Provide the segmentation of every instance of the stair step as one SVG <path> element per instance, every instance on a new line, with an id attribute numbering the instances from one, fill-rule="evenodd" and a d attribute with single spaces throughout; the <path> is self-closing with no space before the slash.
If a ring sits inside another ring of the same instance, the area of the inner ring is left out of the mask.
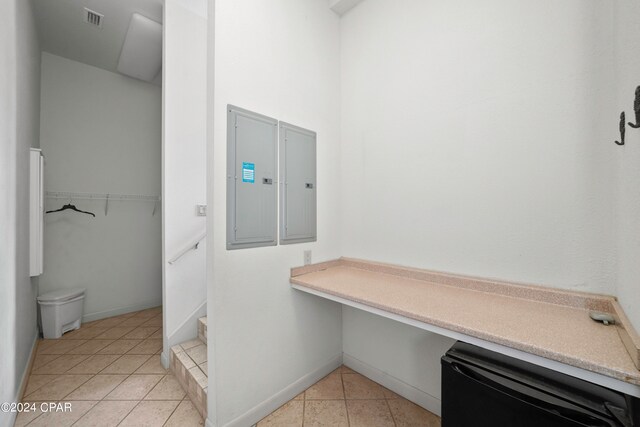
<path id="1" fill-rule="evenodd" d="M 196 338 L 172 347 L 170 354 L 170 368 L 181 385 L 187 393 L 202 416 L 206 419 L 207 413 L 208 370 L 207 355 L 207 347 L 206 342 L 198 338 Z M 206 328 L 206 317 L 205 322 Z"/>
<path id="2" fill-rule="evenodd" d="M 198 338 L 206 344 L 207 344 L 207 317 L 205 316 L 198 319 Z"/>

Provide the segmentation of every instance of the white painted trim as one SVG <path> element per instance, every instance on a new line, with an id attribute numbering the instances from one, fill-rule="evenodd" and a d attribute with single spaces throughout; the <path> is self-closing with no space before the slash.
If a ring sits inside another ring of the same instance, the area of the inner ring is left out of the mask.
<path id="1" fill-rule="evenodd" d="M 353 370 L 381 385 L 389 389 L 395 393 L 439 416 L 441 415 L 441 400 L 415 387 L 352 356 L 345 353 L 343 356 L 343 364 Z"/>
<path id="2" fill-rule="evenodd" d="M 305 375 L 269 398 L 238 417 L 225 424 L 224 427 L 243 427 L 252 426 L 262 419 L 299 394 L 342 365 L 342 353 L 341 353 L 310 373 Z"/>
<path id="3" fill-rule="evenodd" d="M 26 366 L 20 381 L 20 385 L 17 390 L 16 395 L 13 402 L 20 402 L 26 389 L 28 379 L 35 356 L 36 351 L 39 338 L 39 334 L 36 329 L 34 338 L 29 355 L 29 361 Z M 14 426 L 17 416 L 17 411 L 12 413 L 8 413 L 8 422 L 7 426 Z"/>
<path id="4" fill-rule="evenodd" d="M 211 422 L 209 418 L 208 417 L 205 421 L 205 427 L 214 427 L 214 425 L 212 421 Z"/>
<path id="5" fill-rule="evenodd" d="M 169 358 L 167 354 L 163 351 L 160 356 L 162 366 L 166 369 L 169 369 Z"/>
<path id="6" fill-rule="evenodd" d="M 34 360 L 38 342 L 39 340 L 39 333 L 37 329 L 36 329 L 29 356 L 28 362 L 22 375 L 20 383 L 20 387 L 18 388 L 15 402 L 19 402 L 23 396 L 27 383 L 28 379 Z"/>
<path id="7" fill-rule="evenodd" d="M 105 311 L 87 314 L 83 315 L 82 322 L 88 322 L 101 319 L 115 316 L 141 310 L 162 306 L 162 299 L 155 300 L 149 301 L 143 303 Z"/>
<path id="8" fill-rule="evenodd" d="M 292 283 L 291 287 L 295 289 L 333 301 L 409 325 L 431 332 L 454 339 L 459 340 L 502 354 L 578 378 L 640 398 L 640 386 L 629 383 L 607 376 L 576 367 L 494 343 L 409 318 L 353 301 Z"/>

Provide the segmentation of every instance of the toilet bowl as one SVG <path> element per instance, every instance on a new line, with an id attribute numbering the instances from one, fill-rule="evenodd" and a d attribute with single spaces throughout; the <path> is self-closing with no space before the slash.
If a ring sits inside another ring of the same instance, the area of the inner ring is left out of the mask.
<path id="1" fill-rule="evenodd" d="M 37 298 L 40 308 L 44 339 L 50 339 L 60 338 L 65 333 L 72 330 L 80 328 L 83 311 L 83 305 L 85 294 L 85 289 L 73 288 L 75 289 L 63 289 L 50 292 L 41 295 Z"/>

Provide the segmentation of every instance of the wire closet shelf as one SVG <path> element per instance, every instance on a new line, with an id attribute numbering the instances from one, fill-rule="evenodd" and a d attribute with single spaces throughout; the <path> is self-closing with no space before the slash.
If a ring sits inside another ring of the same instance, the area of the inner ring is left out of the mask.
<path id="1" fill-rule="evenodd" d="M 153 195 L 131 194 L 101 193 L 92 193 L 70 192 L 47 191 L 44 197 L 51 199 L 62 199 L 85 200 L 98 200 L 121 201 L 140 201 L 157 202 L 161 201 L 161 197 Z"/>

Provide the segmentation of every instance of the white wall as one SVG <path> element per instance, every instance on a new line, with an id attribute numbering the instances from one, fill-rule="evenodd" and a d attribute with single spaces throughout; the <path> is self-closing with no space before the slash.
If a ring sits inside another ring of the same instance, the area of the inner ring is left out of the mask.
<path id="1" fill-rule="evenodd" d="M 14 349 L 16 333 L 15 321 L 16 269 L 16 159 L 16 71 L 15 63 L 16 53 L 16 2 L 0 2 L 0 198 L 0 237 L 3 243 L 0 247 L 0 349 Z M 14 351 L 1 351 L 0 356 L 0 394 L 1 402 L 10 402 L 14 400 L 16 392 L 15 374 L 16 370 L 16 355 Z M 8 413 L 0 413 L 0 426 L 5 427 L 11 426 L 15 417 Z"/>
<path id="2" fill-rule="evenodd" d="M 156 86 L 43 52 L 42 60 L 41 146 L 45 157 L 45 191 L 161 195 L 161 88 Z M 161 209 L 152 217 L 153 202 L 111 201 L 105 217 L 105 201 L 73 200 L 77 208 L 94 212 L 96 217 L 66 212 L 45 215 L 44 252 L 44 272 L 40 280 L 40 293 L 60 288 L 83 287 L 87 289 L 85 304 L 85 321 L 161 304 Z M 69 201 L 46 199 L 46 210 L 57 209 Z"/>
<path id="3" fill-rule="evenodd" d="M 615 292 L 615 172 L 611 166 L 615 152 L 612 142 L 617 113 L 611 111 L 615 94 L 609 89 L 613 77 L 613 2 L 573 0 L 560 2 L 515 0 L 463 1 L 409 0 L 397 3 L 380 0 L 366 0 L 342 17 L 342 206 L 343 255 L 438 270 L 596 292 Z M 348 354 L 439 399 L 440 394 L 438 356 L 448 345 L 408 326 L 381 326 L 388 320 L 372 320 L 346 307 L 343 313 L 344 351 Z M 423 359 L 414 357 L 416 348 L 425 350 Z"/>
<path id="4" fill-rule="evenodd" d="M 29 278 L 29 252 L 28 207 L 29 148 L 38 144 L 39 78 L 39 48 L 30 3 L 26 1 L 7 1 L 0 4 L 0 190 L 2 197 L 0 211 L 0 274 L 0 345 L 3 350 L 0 356 L 0 401 L 13 402 L 17 400 L 31 351 L 37 335 L 35 303 L 35 286 Z M 12 426 L 16 414 L 1 412 L 0 417 L 0 426 Z"/>
<path id="5" fill-rule="evenodd" d="M 216 237 L 209 245 L 208 266 L 209 353 L 209 415 L 215 425 L 226 426 L 235 419 L 238 425 L 251 425 L 276 407 L 272 406 L 294 397 L 295 386 L 276 396 L 295 382 L 334 363 L 341 354 L 341 310 L 339 305 L 292 290 L 289 284 L 289 268 L 303 263 L 303 250 L 312 248 L 314 262 L 336 258 L 341 255 L 339 220 L 340 155 L 339 54 L 339 18 L 331 12 L 323 0 L 218 0 L 209 2 L 210 19 L 215 9 L 215 21 L 210 24 L 209 43 L 215 45 L 215 68 L 210 50 L 209 83 L 215 82 L 210 110 L 214 118 L 209 137 L 209 229 Z M 318 241 L 314 243 L 227 251 L 225 247 L 226 219 L 226 104 L 238 106 L 313 130 L 317 132 L 318 218 Z"/>
<path id="6" fill-rule="evenodd" d="M 17 40 L 17 141 L 18 145 L 17 158 L 17 249 L 18 253 L 16 301 L 16 383 L 20 384 L 28 366 L 29 357 L 37 336 L 37 302 L 36 302 L 38 279 L 31 279 L 29 275 L 29 213 L 30 147 L 39 147 L 40 119 L 40 77 L 41 70 L 39 41 L 31 1 L 18 0 L 16 4 Z"/>
<path id="7" fill-rule="evenodd" d="M 640 129 L 626 128 L 626 145 L 622 147 L 612 145 L 609 149 L 616 153 L 617 186 L 617 214 L 618 236 L 617 245 L 618 261 L 617 294 L 626 313 L 635 326 L 636 331 L 640 331 L 640 267 L 638 261 L 640 254 L 640 248 L 637 243 L 640 238 L 640 222 L 637 217 L 640 210 L 640 171 L 638 167 L 640 163 Z M 607 114 L 611 135 L 618 135 L 618 118 L 620 111 L 626 111 L 627 122 L 636 123 L 633 107 L 636 86 L 640 85 L 640 58 L 631 52 L 637 52 L 640 47 L 640 29 L 637 24 L 640 19 L 640 5 L 633 2 L 615 2 L 616 10 L 616 58 L 615 65 L 616 77 L 611 88 L 617 88 L 616 107 Z"/>
<path id="8" fill-rule="evenodd" d="M 165 361 L 170 346 L 197 336 L 197 317 L 206 315 L 206 240 L 200 245 L 198 250 L 190 252 L 172 266 L 167 262 L 206 230 L 206 218 L 196 216 L 196 204 L 206 204 L 206 86 L 207 82 L 206 65 L 206 9 L 204 16 L 194 12 L 194 8 L 180 0 L 166 0 L 164 5 L 163 124 L 163 230 L 164 307 Z"/>

